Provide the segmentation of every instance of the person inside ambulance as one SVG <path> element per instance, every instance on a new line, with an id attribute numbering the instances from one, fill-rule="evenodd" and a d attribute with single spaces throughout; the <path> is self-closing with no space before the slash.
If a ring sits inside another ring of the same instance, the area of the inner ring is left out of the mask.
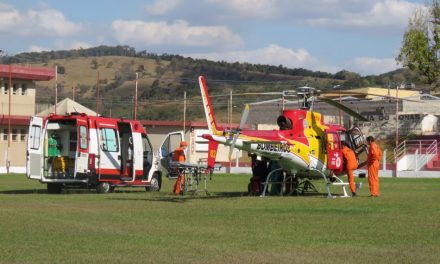
<path id="1" fill-rule="evenodd" d="M 181 163 L 184 163 L 186 160 L 185 151 L 188 145 L 187 141 L 182 141 L 179 147 L 174 150 L 173 155 L 173 161 Z M 181 169 L 179 169 L 178 175 L 173 191 L 176 195 L 180 195 L 182 193 L 185 182 L 184 171 Z"/>
<path id="2" fill-rule="evenodd" d="M 55 176 L 60 176 L 64 175 L 66 168 L 65 161 L 63 156 L 61 156 L 61 152 L 60 148 L 63 146 L 60 146 L 58 142 L 59 136 L 54 133 L 51 135 L 48 140 L 48 155 L 50 162 L 52 166 L 52 172 L 53 172 Z"/>

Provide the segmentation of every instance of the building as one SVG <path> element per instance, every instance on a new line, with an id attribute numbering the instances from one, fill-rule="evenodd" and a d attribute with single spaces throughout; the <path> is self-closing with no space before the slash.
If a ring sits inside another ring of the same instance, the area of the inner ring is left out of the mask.
<path id="1" fill-rule="evenodd" d="M 40 68 L 9 65 L 0 65 L 0 164 L 0 173 L 11 172 L 24 173 L 26 165 L 26 144 L 29 120 L 35 113 L 35 107 L 36 81 L 46 81 L 55 77 L 55 70 L 50 68 Z"/>

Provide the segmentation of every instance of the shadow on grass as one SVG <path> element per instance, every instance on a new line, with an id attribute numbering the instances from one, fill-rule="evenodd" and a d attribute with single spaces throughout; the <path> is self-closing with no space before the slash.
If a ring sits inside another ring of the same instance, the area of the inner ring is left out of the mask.
<path id="1" fill-rule="evenodd" d="M 37 194 L 49 194 L 47 190 L 48 189 L 23 189 L 21 190 L 8 190 L 0 191 L 0 194 L 15 195 Z M 89 194 L 104 195 L 102 194 L 98 194 L 95 189 L 91 188 L 92 189 L 71 189 L 65 188 L 63 189 L 62 189 L 61 193 L 55 193 L 52 195 L 58 195 L 79 194 Z M 116 190 L 112 193 L 145 193 L 145 190 Z"/>
<path id="2" fill-rule="evenodd" d="M 218 192 L 208 195 L 202 192 L 199 194 L 188 194 L 179 196 L 170 194 L 165 194 L 168 196 L 142 198 L 118 197 L 110 197 L 106 199 L 113 200 L 123 200 L 140 201 L 159 202 L 182 203 L 193 200 L 208 200 L 219 199 L 232 198 L 243 197 L 247 196 L 246 193 L 240 192 Z"/>
<path id="3" fill-rule="evenodd" d="M 47 194 L 47 190 L 45 189 L 25 189 L 21 190 L 12 190 L 0 191 L 0 194 L 7 194 L 11 195 L 24 194 Z"/>

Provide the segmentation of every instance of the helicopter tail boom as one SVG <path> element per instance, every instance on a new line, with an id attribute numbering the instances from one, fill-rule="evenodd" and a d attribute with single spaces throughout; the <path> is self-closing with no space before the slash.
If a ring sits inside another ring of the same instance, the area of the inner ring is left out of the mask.
<path id="1" fill-rule="evenodd" d="M 220 131 L 217 126 L 216 120 L 214 114 L 213 108 L 210 100 L 206 83 L 206 80 L 204 76 L 199 76 L 199 84 L 201 92 L 203 103 L 205 113 L 208 125 L 209 131 L 210 129 L 211 134 L 218 134 Z"/>

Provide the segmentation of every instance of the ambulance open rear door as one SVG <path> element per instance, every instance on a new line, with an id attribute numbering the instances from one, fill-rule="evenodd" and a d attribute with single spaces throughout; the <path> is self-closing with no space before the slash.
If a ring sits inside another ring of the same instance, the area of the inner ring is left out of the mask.
<path id="1" fill-rule="evenodd" d="M 42 179 L 43 172 L 44 148 L 44 135 L 43 118 L 39 117 L 31 117 L 28 136 L 27 147 L 27 152 L 26 173 L 27 177 L 31 179 L 38 179 L 38 180 Z"/>
<path id="2" fill-rule="evenodd" d="M 164 140 L 159 151 L 160 160 L 160 164 L 165 173 L 166 173 L 167 177 L 172 178 L 177 178 L 178 175 L 177 175 L 176 171 L 171 170 L 169 166 L 169 165 L 173 158 L 173 153 L 176 148 L 180 146 L 180 142 L 182 142 L 184 138 L 184 134 L 183 131 L 179 131 L 175 132 L 168 133 Z"/>

